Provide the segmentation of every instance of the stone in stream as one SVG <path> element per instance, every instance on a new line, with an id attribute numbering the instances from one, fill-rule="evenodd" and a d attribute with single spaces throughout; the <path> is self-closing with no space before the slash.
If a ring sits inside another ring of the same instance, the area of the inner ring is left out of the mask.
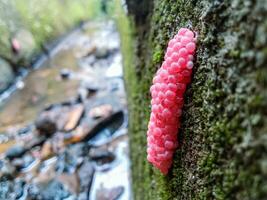
<path id="1" fill-rule="evenodd" d="M 87 86 L 86 89 L 88 90 L 89 94 L 92 93 L 90 94 L 95 93 L 100 89 L 98 87 L 94 86 Z"/>
<path id="2" fill-rule="evenodd" d="M 43 160 L 47 159 L 53 155 L 53 153 L 52 144 L 50 140 L 47 140 L 43 145 L 41 149 L 40 156 L 42 160 Z"/>
<path id="3" fill-rule="evenodd" d="M 87 156 L 87 155 L 89 151 L 89 145 L 88 145 L 85 143 L 76 143 L 78 144 L 74 144 L 67 147 L 69 152 L 74 156 L 78 157 L 76 158 L 83 157 Z"/>
<path id="4" fill-rule="evenodd" d="M 103 104 L 105 105 L 101 105 L 91 109 L 89 113 L 89 116 L 95 119 L 106 117 L 108 117 L 112 112 L 112 106 L 109 104 Z"/>
<path id="5" fill-rule="evenodd" d="M 79 180 L 78 176 L 76 172 L 72 173 L 64 173 L 57 175 L 57 178 L 55 179 L 65 186 L 65 188 L 73 194 L 78 194 L 79 192 Z"/>
<path id="6" fill-rule="evenodd" d="M 39 135 L 44 135 L 48 137 L 49 137 L 57 131 L 57 127 L 55 122 L 52 120 L 50 116 L 45 114 L 42 114 L 36 119 L 35 124 L 36 128 L 38 131 Z"/>
<path id="7" fill-rule="evenodd" d="M 26 183 L 25 182 L 23 179 L 17 178 L 16 178 L 14 183 L 12 185 L 13 192 L 11 196 L 15 198 L 13 199 L 20 199 L 23 195 L 24 191 L 24 187 Z M 9 198 L 12 199 L 14 198 Z"/>
<path id="8" fill-rule="evenodd" d="M 69 79 L 71 75 L 71 71 L 68 69 L 65 68 L 60 70 L 60 75 L 63 80 Z"/>
<path id="9" fill-rule="evenodd" d="M 20 169 L 26 168 L 31 164 L 34 162 L 34 158 L 31 154 L 28 154 L 24 155 L 24 156 L 20 158 L 16 158 L 13 160 L 11 162 L 14 167 L 16 167 L 17 170 L 22 170 Z"/>
<path id="10" fill-rule="evenodd" d="M 103 59 L 107 58 L 110 54 L 110 52 L 108 48 L 106 47 L 100 47 L 102 48 L 97 48 L 95 52 L 95 57 L 98 59 Z"/>
<path id="11" fill-rule="evenodd" d="M 15 158 L 23 156 L 26 152 L 28 150 L 24 147 L 19 145 L 15 145 L 17 146 L 14 146 L 8 149 L 5 154 L 5 157 L 9 159 L 10 160 L 14 159 Z"/>
<path id="12" fill-rule="evenodd" d="M 71 101 L 67 101 L 59 104 L 52 104 L 48 106 L 44 109 L 40 115 L 40 116 L 44 116 L 48 118 L 49 118 L 49 120 L 55 123 L 57 128 L 57 130 L 62 131 L 64 130 L 64 127 L 68 120 L 69 120 L 70 116 L 69 116 L 74 103 Z"/>
<path id="13" fill-rule="evenodd" d="M 31 137 L 32 138 L 23 145 L 28 149 L 31 149 L 37 146 L 39 146 L 44 145 L 42 144 L 46 141 L 46 137 L 44 136 L 40 136 L 38 137 L 37 138 L 35 134 L 32 134 Z"/>
<path id="14" fill-rule="evenodd" d="M 98 163 L 96 164 L 104 165 L 102 164 L 110 163 L 115 160 L 115 155 L 111 152 L 107 150 L 103 149 L 98 149 L 92 148 L 94 149 L 90 149 L 89 153 L 89 157 L 96 162 Z"/>
<path id="15" fill-rule="evenodd" d="M 73 130 L 78 124 L 84 112 L 84 106 L 82 104 L 78 104 L 74 106 L 73 107 L 70 112 L 66 123 L 64 127 L 64 130 L 68 132 L 69 131 Z"/>
<path id="16" fill-rule="evenodd" d="M 96 199 L 99 200 L 116 200 L 122 195 L 124 191 L 124 187 L 122 186 L 119 186 L 111 188 L 106 188 L 102 187 L 98 189 L 97 188 L 96 195 Z"/>
<path id="17" fill-rule="evenodd" d="M 111 125 L 116 122 L 117 124 L 118 120 L 123 119 L 124 113 L 123 115 L 123 111 L 117 111 L 107 116 L 103 117 L 98 120 L 96 120 L 95 125 L 91 127 L 90 131 L 86 138 L 86 139 L 90 139 L 97 135 L 102 130 L 109 127 Z M 121 125 L 120 123 L 119 125 Z"/>
<path id="18" fill-rule="evenodd" d="M 100 88 L 98 86 L 90 84 L 91 83 L 84 83 L 84 85 L 82 86 L 86 91 L 87 93 L 86 97 L 89 98 L 95 95 Z"/>
<path id="19" fill-rule="evenodd" d="M 56 165 L 56 171 L 60 173 L 66 172 L 67 173 L 72 173 L 77 170 L 78 167 L 80 166 L 89 150 L 89 146 L 85 143 L 78 143 L 76 144 L 70 145 L 65 148 L 64 152 L 63 152 L 58 155 L 58 159 Z"/>
<path id="20" fill-rule="evenodd" d="M 6 89 L 7 89 L 9 85 L 13 82 L 15 77 L 13 72 L 12 69 L 12 68 L 5 60 L 1 59 L 0 60 L 0 93 L 4 91 Z"/>
<path id="21" fill-rule="evenodd" d="M 88 196 L 87 192 L 83 192 L 78 195 L 78 199 L 76 200 L 88 200 Z"/>
<path id="22" fill-rule="evenodd" d="M 29 186 L 27 199 L 43 200 L 62 199 L 70 198 L 72 194 L 71 193 L 70 191 L 66 190 L 66 189 L 63 184 L 56 180 L 51 180 L 50 182 L 46 183 L 32 184 Z"/>
<path id="23" fill-rule="evenodd" d="M 0 167 L 0 180 L 5 180 L 12 179 L 16 176 L 17 172 L 16 168 L 12 165 L 10 161 L 6 160 L 1 160 Z"/>
<path id="24" fill-rule="evenodd" d="M 18 170 L 21 170 L 19 169 L 23 168 L 24 164 L 24 162 L 22 158 L 15 158 L 15 159 L 11 161 L 13 162 L 11 162 L 14 167 Z"/>
<path id="25" fill-rule="evenodd" d="M 20 199 L 23 195 L 24 193 L 25 181 L 19 178 L 16 178 L 15 181 L 1 181 L 0 184 L 0 199 L 6 200 L 9 199 L 11 200 L 16 199 Z"/>
<path id="26" fill-rule="evenodd" d="M 93 163 L 86 159 L 78 170 L 78 174 L 80 182 L 80 192 L 86 192 L 88 196 L 89 192 L 90 194 L 90 189 L 92 184 L 93 178 L 95 171 L 93 164 Z"/>
<path id="27" fill-rule="evenodd" d="M 87 140 L 89 140 L 95 136 L 102 130 L 108 127 L 112 122 L 116 121 L 121 118 L 123 119 L 123 111 L 117 111 L 107 116 L 97 119 L 88 118 L 73 131 L 72 133 L 66 134 L 65 135 L 64 143 L 66 144 L 70 144 L 79 142 Z"/>

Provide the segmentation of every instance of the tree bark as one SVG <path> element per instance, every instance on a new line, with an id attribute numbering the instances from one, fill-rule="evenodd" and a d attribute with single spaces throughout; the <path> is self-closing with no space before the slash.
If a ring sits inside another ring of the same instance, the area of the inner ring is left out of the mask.
<path id="1" fill-rule="evenodd" d="M 133 187 L 134 196 L 136 200 L 167 199 L 263 199 L 267 199 L 267 70 L 266 66 L 267 62 L 267 6 L 265 0 L 198 0 L 160 0 L 148 1 L 137 8 L 138 0 L 127 0 L 128 8 L 134 22 L 135 36 L 135 62 L 125 66 L 126 83 L 129 95 L 130 129 Z M 149 89 L 154 74 L 162 62 L 168 41 L 177 33 L 180 28 L 189 26 L 198 33 L 198 43 L 192 82 L 187 89 L 182 118 L 182 123 L 179 135 L 181 147 L 175 153 L 173 166 L 168 176 L 163 176 L 146 161 L 146 133 L 150 112 L 150 98 Z M 142 13 L 142 21 L 138 13 Z"/>

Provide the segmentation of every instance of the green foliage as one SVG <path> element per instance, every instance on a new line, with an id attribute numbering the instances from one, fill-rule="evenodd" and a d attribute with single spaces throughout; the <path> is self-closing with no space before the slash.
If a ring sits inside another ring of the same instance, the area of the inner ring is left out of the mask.
<path id="1" fill-rule="evenodd" d="M 63 33 L 75 24 L 82 20 L 86 20 L 92 17 L 96 14 L 98 4 L 96 0 L 78 0 L 74 1 L 68 0 L 61 1 L 41 0 L 33 0 L 29 1 L 25 0 L 15 0 L 17 8 L 21 16 L 21 18 L 24 23 L 26 28 L 30 30 L 36 38 L 36 42 L 39 44 L 47 40 L 52 37 L 56 36 Z"/>
<path id="2" fill-rule="evenodd" d="M 0 42 L 1 46 L 0 51 L 0 55 L 11 57 L 9 49 L 10 47 L 9 38 L 13 36 L 17 31 L 21 29 L 25 29 L 31 32 L 34 37 L 36 44 L 38 50 L 43 43 L 48 42 L 63 34 L 64 33 L 75 25 L 82 21 L 94 18 L 99 15 L 99 0 L 29 0 L 4 0 L 0 2 L 0 36 L 1 34 Z"/>

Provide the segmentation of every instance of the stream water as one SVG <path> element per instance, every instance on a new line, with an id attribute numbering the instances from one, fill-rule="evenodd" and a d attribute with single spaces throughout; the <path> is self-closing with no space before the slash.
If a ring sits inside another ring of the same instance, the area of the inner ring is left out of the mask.
<path id="1" fill-rule="evenodd" d="M 122 75 L 122 60 L 119 45 L 119 36 L 112 22 L 89 22 L 80 29 L 72 32 L 50 51 L 49 56 L 42 56 L 35 64 L 35 69 L 31 71 L 23 78 L 19 78 L 12 88 L 0 97 L 0 199 L 98 199 L 102 200 L 109 199 L 131 199 L 130 176 L 130 163 L 128 155 L 127 116 L 127 105 Z"/>

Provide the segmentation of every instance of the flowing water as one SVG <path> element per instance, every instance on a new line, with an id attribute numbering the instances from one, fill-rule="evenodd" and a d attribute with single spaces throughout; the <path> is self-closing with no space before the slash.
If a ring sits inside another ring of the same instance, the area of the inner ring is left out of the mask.
<path id="1" fill-rule="evenodd" d="M 76 30 L 51 51 L 51 57 L 43 56 L 37 63 L 38 66 L 25 77 L 24 80 L 20 81 L 17 85 L 21 84 L 18 89 L 0 104 L 0 132 L 3 132 L 10 127 L 18 125 L 22 126 L 33 120 L 41 109 L 50 104 L 66 100 L 76 95 L 79 83 L 78 80 L 64 81 L 60 80 L 60 70 L 66 68 L 70 70 L 77 71 L 79 70 L 75 53 L 79 49 L 83 50 L 83 44 L 90 41 L 90 34 L 92 34 L 92 30 L 82 33 Z M 85 38 L 89 39 L 86 42 Z"/>
<path id="2" fill-rule="evenodd" d="M 12 88 L 0 98 L 0 153 L 2 158 L 5 158 L 5 153 L 8 149 L 16 144 L 21 144 L 21 139 L 24 134 L 30 132 L 31 136 L 35 132 L 34 122 L 39 115 L 46 109 L 65 106 L 68 110 L 70 105 L 80 103 L 86 108 L 79 122 L 78 128 L 83 125 L 92 126 L 90 115 L 93 108 L 102 105 L 111 105 L 113 110 L 121 110 L 122 115 L 115 119 L 108 124 L 104 124 L 88 141 L 79 141 L 82 145 L 110 151 L 115 155 L 115 161 L 109 164 L 99 165 L 95 165 L 95 171 L 92 182 L 92 186 L 88 187 L 89 191 L 85 199 L 96 199 L 101 197 L 102 193 L 109 193 L 112 188 L 119 187 L 117 191 L 119 194 L 117 199 L 131 199 L 129 160 L 128 155 L 127 118 L 127 111 L 126 100 L 122 76 L 122 60 L 119 48 L 119 36 L 112 22 L 91 22 L 84 25 L 83 29 L 75 30 L 63 39 L 50 52 L 49 56 L 42 56 L 35 64 L 35 68 L 31 71 L 23 78 L 19 78 Z M 33 158 L 29 162 L 30 164 L 21 171 L 19 176 L 23 181 L 27 180 L 28 184 L 21 189 L 23 191 L 19 199 L 27 199 L 33 183 L 35 184 L 37 178 L 41 182 L 43 167 L 54 170 L 51 177 L 56 177 L 60 176 L 63 184 L 67 188 L 64 194 L 65 195 L 74 199 L 82 199 L 81 194 L 76 194 L 67 190 L 70 183 L 75 185 L 72 177 L 71 181 L 67 180 L 67 176 L 56 167 L 62 158 L 61 153 L 56 154 L 51 158 L 47 160 L 38 160 L 38 155 L 43 152 L 39 148 L 30 150 L 30 155 L 22 157 L 25 160 L 27 156 Z M 13 194 L 8 182 L 1 182 L 0 182 L 8 193 Z M 64 146 L 64 152 L 76 148 L 76 144 L 70 144 L 70 146 Z M 79 165 L 79 161 L 74 160 L 74 171 L 80 170 Z M 90 97 L 91 90 L 97 88 L 97 97 Z M 88 154 L 86 151 L 81 163 L 86 162 Z M 73 132 L 59 133 L 64 137 Z M 82 183 L 78 181 L 77 187 L 80 188 Z M 12 198 L 6 194 L 5 198 Z M 66 166 L 66 161 L 62 164 Z M 0 199 L 2 194 L 0 190 Z"/>

